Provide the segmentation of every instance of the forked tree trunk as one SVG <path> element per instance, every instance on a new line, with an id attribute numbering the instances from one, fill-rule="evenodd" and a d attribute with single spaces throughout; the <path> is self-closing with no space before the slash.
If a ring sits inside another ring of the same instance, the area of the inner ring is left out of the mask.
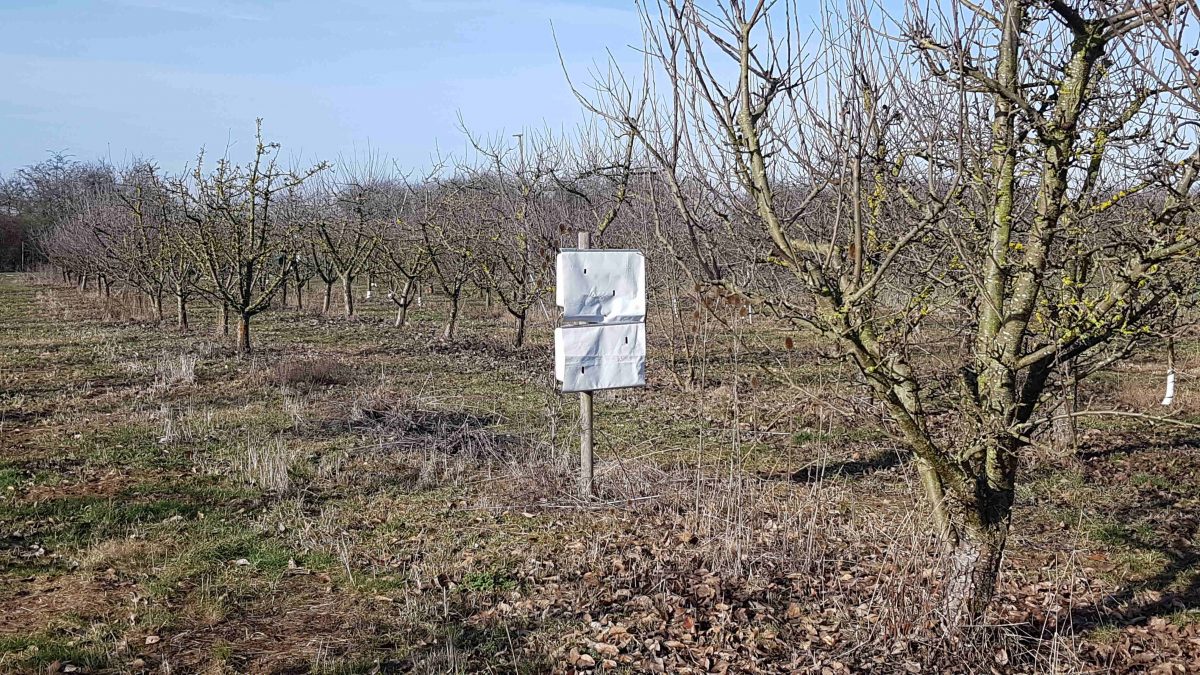
<path id="1" fill-rule="evenodd" d="M 88 289 L 88 275 L 85 274 L 80 277 L 79 289 L 82 293 Z"/>
<path id="2" fill-rule="evenodd" d="M 111 286 L 112 282 L 106 277 L 101 278 L 103 289 L 103 294 L 106 299 L 111 299 Z"/>
<path id="3" fill-rule="evenodd" d="M 243 312 L 239 314 L 239 318 L 237 334 L 237 348 L 239 353 L 244 354 L 251 352 L 250 333 L 250 323 L 251 315 Z"/>
<path id="4" fill-rule="evenodd" d="M 342 284 L 344 308 L 345 316 L 349 317 L 354 315 L 353 278 L 348 274 L 342 276 Z"/>
<path id="5" fill-rule="evenodd" d="M 177 306 L 177 326 L 182 331 L 186 331 L 189 329 L 186 297 L 182 294 L 176 294 Z"/>
<path id="6" fill-rule="evenodd" d="M 397 312 L 394 324 L 395 327 L 399 328 L 404 326 L 406 322 L 406 317 L 408 309 L 408 302 L 402 302 L 404 303 L 397 302 Z"/>
<path id="7" fill-rule="evenodd" d="M 453 340 L 457 325 L 460 309 L 461 292 L 451 294 L 448 319 L 443 331 L 443 337 L 448 340 Z"/>

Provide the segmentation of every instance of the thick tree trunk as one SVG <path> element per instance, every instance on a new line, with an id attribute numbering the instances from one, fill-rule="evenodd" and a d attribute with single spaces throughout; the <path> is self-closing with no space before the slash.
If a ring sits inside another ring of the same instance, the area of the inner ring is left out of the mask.
<path id="1" fill-rule="evenodd" d="M 288 282 L 285 274 L 282 284 L 280 288 L 281 298 L 281 302 L 282 308 L 286 310 L 288 307 Z"/>
<path id="2" fill-rule="evenodd" d="M 946 619 L 954 626 L 963 627 L 981 622 L 994 595 L 999 578 L 1008 530 L 1007 520 L 1000 523 L 985 526 L 965 525 L 958 532 L 957 541 L 951 549 L 950 568 L 945 591 L 945 603 Z"/>
<path id="3" fill-rule="evenodd" d="M 176 294 L 177 314 L 177 326 L 182 331 L 187 331 L 189 328 L 186 297 L 182 294 Z"/>
<path id="4" fill-rule="evenodd" d="M 329 281 L 324 281 L 324 290 L 322 310 L 322 314 L 328 314 L 331 304 L 333 282 Z"/>
<path id="5" fill-rule="evenodd" d="M 244 354 L 251 352 L 250 333 L 250 323 L 251 315 L 246 313 L 240 313 L 239 318 L 237 336 L 237 348 L 239 353 Z"/>
<path id="6" fill-rule="evenodd" d="M 296 285 L 296 306 L 298 310 L 303 310 L 304 306 L 303 300 L 304 294 L 304 288 L 305 284 L 297 280 Z"/>
<path id="7" fill-rule="evenodd" d="M 404 326 L 406 322 L 406 318 L 408 307 L 408 302 L 403 303 L 397 303 L 397 312 L 394 324 L 395 327 L 399 328 Z"/>
<path id="8" fill-rule="evenodd" d="M 155 313 L 155 322 L 162 323 L 164 314 L 163 309 L 163 295 L 161 291 L 152 294 L 153 305 Z"/>
<path id="9" fill-rule="evenodd" d="M 79 291 L 83 292 L 88 290 L 88 275 L 85 274 L 80 277 Z"/>
<path id="10" fill-rule="evenodd" d="M 448 319 L 443 332 L 443 337 L 448 340 L 452 340 L 454 337 L 460 310 L 461 293 L 456 293 L 450 297 L 450 306 Z"/>
<path id="11" fill-rule="evenodd" d="M 222 303 L 219 320 L 219 328 L 221 335 L 229 336 L 229 308 L 227 304 Z"/>
<path id="12" fill-rule="evenodd" d="M 344 308 L 345 316 L 349 317 L 354 315 L 354 303 L 352 277 L 348 274 L 342 276 L 342 284 Z"/>
<path id="13" fill-rule="evenodd" d="M 103 288 L 103 294 L 106 299 L 111 299 L 111 286 L 112 282 L 106 277 L 102 277 L 101 280 Z"/>

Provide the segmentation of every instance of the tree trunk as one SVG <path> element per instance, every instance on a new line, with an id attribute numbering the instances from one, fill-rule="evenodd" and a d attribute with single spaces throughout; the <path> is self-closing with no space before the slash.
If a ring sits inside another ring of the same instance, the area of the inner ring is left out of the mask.
<path id="1" fill-rule="evenodd" d="M 943 541 L 952 542 L 955 535 L 953 526 L 951 522 L 944 487 L 942 481 L 932 466 L 922 458 L 917 457 L 915 461 L 921 481 L 934 521 L 939 536 Z"/>
<path id="2" fill-rule="evenodd" d="M 88 290 L 88 275 L 84 274 L 80 278 L 79 290 L 82 292 Z"/>
<path id="3" fill-rule="evenodd" d="M 177 326 L 182 331 L 186 331 L 189 329 L 187 309 L 187 302 L 185 296 L 180 293 L 176 293 L 177 307 Z"/>
<path id="4" fill-rule="evenodd" d="M 354 303 L 352 281 L 352 277 L 347 274 L 342 276 L 343 298 L 345 316 L 349 317 L 354 315 Z"/>
<path id="5" fill-rule="evenodd" d="M 1074 454 L 1078 448 L 1078 440 L 1076 419 L 1073 415 L 1078 409 L 1078 380 L 1072 361 L 1063 362 L 1062 403 L 1052 426 L 1052 444 L 1055 451 L 1064 456 Z"/>
<path id="6" fill-rule="evenodd" d="M 162 297 L 163 295 L 161 291 L 152 294 L 156 322 L 161 323 L 163 319 L 163 301 Z"/>
<path id="7" fill-rule="evenodd" d="M 957 539 L 951 550 L 950 568 L 945 591 L 945 605 L 946 617 L 952 626 L 965 626 L 980 623 L 995 593 L 1004 552 L 1008 529 L 1008 521 L 985 526 L 967 525 L 960 528 Z"/>
<path id="8" fill-rule="evenodd" d="M 397 312 L 394 325 L 395 327 L 399 328 L 404 326 L 406 322 L 406 318 L 408 307 L 408 302 L 397 303 Z"/>
<path id="9" fill-rule="evenodd" d="M 522 347 L 525 341 L 527 318 L 527 311 L 523 311 L 518 314 L 514 314 L 517 322 L 516 332 L 514 338 L 514 347 L 518 349 Z"/>
<path id="10" fill-rule="evenodd" d="M 237 349 L 240 354 L 246 354 L 251 351 L 250 334 L 250 323 L 251 315 L 243 312 L 239 314 L 239 318 L 237 336 Z"/>
<path id="11" fill-rule="evenodd" d="M 304 283 L 297 281 L 296 284 L 296 306 L 298 310 L 303 310 L 304 306 L 303 302 L 304 288 Z"/>
<path id="12" fill-rule="evenodd" d="M 288 309 L 288 283 L 287 278 L 285 273 L 280 289 L 281 295 L 281 301 L 282 309 Z"/>
<path id="13" fill-rule="evenodd" d="M 324 281 L 324 292 L 323 299 L 322 314 L 328 314 L 331 305 L 331 301 L 333 282 L 329 281 Z"/>
<path id="14" fill-rule="evenodd" d="M 103 287 L 103 294 L 106 299 L 111 299 L 111 286 L 112 282 L 106 277 L 102 277 L 101 279 Z"/>
<path id="15" fill-rule="evenodd" d="M 460 308 L 461 292 L 452 295 L 450 299 L 450 306 L 448 319 L 443 332 L 443 337 L 448 340 L 453 340 L 455 334 Z"/>
<path id="16" fill-rule="evenodd" d="M 219 321 L 219 327 L 221 335 L 229 335 L 229 308 L 227 304 L 222 303 Z"/>

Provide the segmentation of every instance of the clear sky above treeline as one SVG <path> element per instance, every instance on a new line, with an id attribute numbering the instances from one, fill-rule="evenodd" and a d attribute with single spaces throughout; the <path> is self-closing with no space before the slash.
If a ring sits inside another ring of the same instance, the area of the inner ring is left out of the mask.
<path id="1" fill-rule="evenodd" d="M 285 158 L 311 162 L 371 149 L 412 168 L 428 166 L 433 152 L 454 153 L 465 148 L 458 116 L 477 134 L 515 133 L 527 127 L 571 128 L 583 118 L 556 57 L 555 31 L 573 78 L 586 81 L 589 68 L 606 60 L 608 50 L 638 71 L 641 59 L 629 46 L 640 42 L 640 25 L 633 0 L 302 0 L 291 2 L 248 0 L 2 0 L 0 8 L 0 175 L 46 158 L 55 150 L 85 160 L 102 158 L 120 164 L 136 156 L 153 158 L 166 171 L 180 171 L 202 147 L 219 156 L 232 141 L 235 156 L 252 147 L 255 117 L 263 117 L 267 137 L 283 144 Z"/>

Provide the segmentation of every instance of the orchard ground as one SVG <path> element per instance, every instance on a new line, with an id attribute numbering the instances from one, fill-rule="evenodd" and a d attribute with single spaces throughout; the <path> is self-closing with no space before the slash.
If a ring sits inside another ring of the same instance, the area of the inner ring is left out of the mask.
<path id="1" fill-rule="evenodd" d="M 578 399 L 557 393 L 552 377 L 551 318 L 540 310 L 527 347 L 510 349 L 511 322 L 474 299 L 454 342 L 438 340 L 443 305 L 431 297 L 397 330 L 387 299 L 362 302 L 354 319 L 282 307 L 254 318 L 254 355 L 241 357 L 212 329 L 216 314 L 198 309 L 187 334 L 155 324 L 119 296 L 106 300 L 29 275 L 0 275 L 0 671 L 7 672 L 683 672 L 1199 672 L 1200 664 L 1200 432 L 1127 419 L 1083 418 L 1078 452 L 1055 452 L 1039 444 L 1026 450 L 1003 581 L 987 626 L 949 636 L 939 617 L 940 559 L 906 453 L 886 435 L 883 418 L 840 364 L 771 322 L 730 311 L 722 320 L 700 318 L 700 334 L 650 314 L 648 388 L 597 394 L 597 495 L 585 501 L 576 495 Z M 1159 353 L 1088 383 L 1082 395 L 1087 407 L 1152 410 L 1162 396 L 1164 361 Z M 1200 344 L 1178 344 L 1180 419 L 1200 421 Z"/>

